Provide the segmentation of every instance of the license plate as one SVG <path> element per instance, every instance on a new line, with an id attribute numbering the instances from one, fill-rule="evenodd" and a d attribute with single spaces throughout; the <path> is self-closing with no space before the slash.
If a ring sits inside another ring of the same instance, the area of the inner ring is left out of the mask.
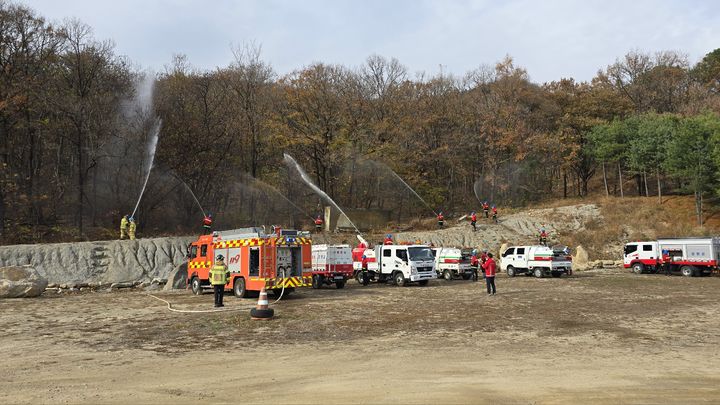
<path id="1" fill-rule="evenodd" d="M 344 276 L 336 276 L 338 275 L 334 276 L 334 279 L 337 280 L 343 280 L 344 278 Z"/>

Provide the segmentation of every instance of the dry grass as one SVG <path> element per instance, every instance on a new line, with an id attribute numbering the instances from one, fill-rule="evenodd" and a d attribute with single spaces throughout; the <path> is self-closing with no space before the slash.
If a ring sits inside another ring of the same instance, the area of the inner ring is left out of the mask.
<path id="1" fill-rule="evenodd" d="M 692 196 L 671 196 L 663 199 L 663 203 L 659 204 L 656 197 L 628 197 L 624 198 L 604 197 L 593 200 L 584 200 L 583 202 L 596 204 L 601 208 L 602 219 L 594 220 L 587 223 L 585 229 L 567 236 L 567 240 L 572 246 L 583 245 L 588 251 L 604 257 L 619 257 L 623 245 L 626 241 L 655 239 L 665 237 L 704 236 L 716 235 L 720 233 L 720 220 L 717 207 L 709 207 L 705 214 L 708 219 L 702 228 L 695 224 L 694 203 Z"/>

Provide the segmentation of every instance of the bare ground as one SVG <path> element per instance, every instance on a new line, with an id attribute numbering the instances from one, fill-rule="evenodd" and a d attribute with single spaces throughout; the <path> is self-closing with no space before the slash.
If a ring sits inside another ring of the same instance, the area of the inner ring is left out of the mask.
<path id="1" fill-rule="evenodd" d="M 498 278 L 498 296 L 488 298 L 481 283 L 433 281 L 428 287 L 373 285 L 364 288 L 351 281 L 345 289 L 300 290 L 275 306 L 277 318 L 270 322 L 250 321 L 247 309 L 253 302 L 226 296 L 226 307 L 239 310 L 207 314 L 181 314 L 168 311 L 164 304 L 140 292 L 97 293 L 0 301 L 0 356 L 0 403 L 224 403 L 507 403 L 530 404 L 581 403 L 720 403 L 720 303 L 720 277 L 688 278 L 653 275 L 638 276 L 606 270 L 581 273 L 568 279 Z M 155 293 L 182 309 L 206 309 L 212 305 L 212 295 L 194 296 L 185 292 Z"/>

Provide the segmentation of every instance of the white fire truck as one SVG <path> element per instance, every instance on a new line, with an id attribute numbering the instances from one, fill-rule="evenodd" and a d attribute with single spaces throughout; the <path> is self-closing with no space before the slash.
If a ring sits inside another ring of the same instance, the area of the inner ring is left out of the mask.
<path id="1" fill-rule="evenodd" d="M 322 244 L 312 246 L 312 287 L 316 289 L 324 285 L 328 285 L 335 284 L 336 288 L 340 289 L 344 288 L 347 280 L 353 276 L 353 261 L 351 253 L 351 248 L 348 244 L 338 245 L 332 245 Z"/>
<path id="2" fill-rule="evenodd" d="M 430 248 L 425 245 L 379 245 L 374 248 L 367 248 L 368 243 L 361 238 L 361 244 L 353 250 L 353 263 L 354 275 L 358 283 L 362 283 L 362 256 L 366 256 L 369 279 L 381 282 L 391 281 L 399 286 L 404 286 L 409 282 L 416 282 L 423 286 L 427 285 L 429 280 L 437 278 L 435 271 L 435 258 Z"/>
<path id="3" fill-rule="evenodd" d="M 456 278 L 462 277 L 463 279 L 468 280 L 473 276 L 473 269 L 471 265 L 470 252 L 463 254 L 462 250 L 458 248 L 447 248 L 439 247 L 437 248 L 431 248 L 435 257 L 435 267 L 438 277 L 442 277 L 446 280 L 450 281 Z"/>
<path id="4" fill-rule="evenodd" d="M 513 277 L 518 274 L 534 275 L 539 278 L 547 276 L 559 277 L 563 274 L 572 275 L 572 259 L 566 247 L 558 248 L 553 248 L 540 245 L 536 246 L 512 246 L 506 249 L 501 255 L 500 271 L 505 271 L 509 277 Z"/>
<path id="5" fill-rule="evenodd" d="M 631 268 L 633 272 L 637 274 L 657 272 L 661 270 L 663 262 L 663 251 L 667 251 L 667 255 L 670 259 L 668 263 L 671 272 L 678 272 L 687 277 L 708 275 L 718 268 L 720 261 L 720 237 L 700 237 L 698 238 L 667 238 L 654 241 L 640 241 L 627 243 L 624 248 L 624 255 L 623 260 L 624 268 Z"/>

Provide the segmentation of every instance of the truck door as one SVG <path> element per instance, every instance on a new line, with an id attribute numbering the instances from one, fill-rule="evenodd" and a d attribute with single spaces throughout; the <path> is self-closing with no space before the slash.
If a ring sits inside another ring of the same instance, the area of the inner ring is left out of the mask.
<path id="1" fill-rule="evenodd" d="M 259 251 L 259 247 L 251 247 L 249 251 L 249 276 L 254 277 L 259 277 L 260 259 Z"/>
<path id="2" fill-rule="evenodd" d="M 517 247 L 515 253 L 513 257 L 513 266 L 517 268 L 528 268 L 527 262 L 528 252 L 526 252 L 527 247 Z"/>
<path id="3" fill-rule="evenodd" d="M 380 272 L 384 274 L 388 274 L 392 273 L 393 269 L 391 266 L 393 265 L 392 251 L 392 247 L 383 247 L 382 250 L 381 267 Z"/>
<path id="4" fill-rule="evenodd" d="M 409 275 L 409 271 L 406 270 L 408 266 L 408 251 L 404 248 L 397 248 L 395 251 L 394 266 L 394 270 L 402 271 L 405 275 Z"/>

